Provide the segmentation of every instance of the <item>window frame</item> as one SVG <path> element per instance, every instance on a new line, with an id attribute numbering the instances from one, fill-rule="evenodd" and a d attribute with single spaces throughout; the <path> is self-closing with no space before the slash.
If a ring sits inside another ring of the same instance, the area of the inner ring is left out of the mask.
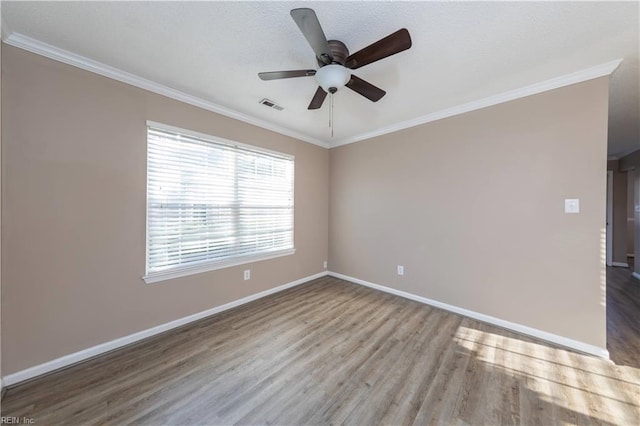
<path id="1" fill-rule="evenodd" d="M 145 259 L 145 273 L 141 278 L 148 284 L 215 270 L 227 268 L 295 254 L 295 155 L 288 154 L 248 144 L 238 142 L 158 122 L 147 120 L 145 128 L 146 137 L 145 142 Z M 225 145 L 233 147 L 284 158 L 292 161 L 293 173 L 292 191 L 294 196 L 294 202 L 292 208 L 292 239 L 293 247 L 289 248 L 245 255 L 234 256 L 219 260 L 203 260 L 187 265 L 180 265 L 163 271 L 149 272 L 149 203 L 148 158 L 149 128 L 171 132 L 195 138 L 218 145 Z"/>

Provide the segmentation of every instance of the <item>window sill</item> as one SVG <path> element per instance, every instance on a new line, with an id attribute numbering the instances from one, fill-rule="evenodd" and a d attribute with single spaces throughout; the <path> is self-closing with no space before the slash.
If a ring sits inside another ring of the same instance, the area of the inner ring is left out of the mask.
<path id="1" fill-rule="evenodd" d="M 160 272 L 149 274 L 141 278 L 148 284 L 172 279 L 201 273 L 260 261 L 291 255 L 295 254 L 295 249 L 285 249 L 271 252 L 239 257 L 222 261 L 205 262 L 201 264 L 187 267 L 182 267 Z"/>

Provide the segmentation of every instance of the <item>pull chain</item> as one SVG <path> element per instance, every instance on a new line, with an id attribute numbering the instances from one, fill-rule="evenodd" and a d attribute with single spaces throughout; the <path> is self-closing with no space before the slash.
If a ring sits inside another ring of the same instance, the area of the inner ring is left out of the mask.
<path id="1" fill-rule="evenodd" d="M 334 109 L 333 94 L 330 94 L 331 97 L 330 102 L 331 100 L 330 109 L 330 122 L 331 134 L 331 138 L 335 137 L 334 136 Z"/>
<path id="2" fill-rule="evenodd" d="M 330 103 L 329 118 L 328 123 L 330 129 L 332 126 L 332 110 L 331 105 Z M 330 99 L 331 101 L 332 96 L 330 93 Z"/>

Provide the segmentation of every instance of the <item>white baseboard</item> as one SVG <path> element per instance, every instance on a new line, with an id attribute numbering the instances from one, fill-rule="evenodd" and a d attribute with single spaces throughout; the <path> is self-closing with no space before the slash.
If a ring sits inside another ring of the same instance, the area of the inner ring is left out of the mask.
<path id="1" fill-rule="evenodd" d="M 17 372 L 3 377 L 2 382 L 4 386 L 10 386 L 88 359 L 158 334 L 227 310 L 304 283 L 328 275 L 325 271 L 267 290 L 263 291 L 223 305 L 219 306 L 169 322 L 126 336 L 88 348 Z"/>
<path id="2" fill-rule="evenodd" d="M 634 272 L 632 272 L 632 276 L 637 279 L 640 280 L 640 273 Z"/>
<path id="3" fill-rule="evenodd" d="M 619 267 L 623 267 L 627 268 L 629 267 L 628 263 L 624 262 L 612 262 L 612 265 L 610 266 Z"/>
<path id="4" fill-rule="evenodd" d="M 429 305 L 487 323 L 522 334 L 530 336 L 582 352 L 602 358 L 609 359 L 609 353 L 606 349 L 533 328 L 469 310 L 406 292 L 359 279 L 330 271 L 328 275 L 388 293 Z"/>

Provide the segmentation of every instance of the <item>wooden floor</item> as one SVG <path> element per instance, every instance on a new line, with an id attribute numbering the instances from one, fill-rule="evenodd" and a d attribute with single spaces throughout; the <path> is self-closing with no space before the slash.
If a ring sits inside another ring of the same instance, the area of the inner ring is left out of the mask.
<path id="1" fill-rule="evenodd" d="M 624 268 L 616 267 L 607 269 L 607 344 L 611 359 L 617 364 L 640 369 L 640 281 L 630 278 L 630 271 Z"/>
<path id="2" fill-rule="evenodd" d="M 630 281 L 628 272 L 617 269 L 609 272 L 611 353 L 617 364 L 560 348 L 428 306 L 328 277 L 290 289 L 8 390 L 2 405 L 2 416 L 32 417 L 38 425 L 117 424 L 357 424 L 487 424 L 603 424 L 640 425 L 640 305 L 639 283 Z"/>

